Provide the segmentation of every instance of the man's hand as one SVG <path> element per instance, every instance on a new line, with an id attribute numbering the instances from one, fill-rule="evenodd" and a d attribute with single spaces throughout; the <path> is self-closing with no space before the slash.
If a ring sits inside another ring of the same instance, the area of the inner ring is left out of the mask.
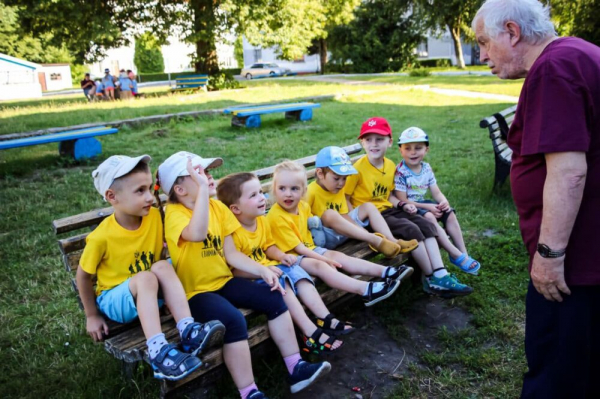
<path id="1" fill-rule="evenodd" d="M 91 316 L 87 318 L 86 323 L 86 329 L 88 333 L 95 342 L 100 342 L 104 340 L 104 335 L 108 335 L 109 331 L 108 327 L 103 317 L 99 315 L 94 315 L 96 316 Z"/>
<path id="2" fill-rule="evenodd" d="M 562 302 L 561 292 L 570 296 L 571 293 L 565 281 L 564 274 L 564 256 L 559 258 L 544 258 L 536 252 L 532 263 L 531 278 L 535 288 L 541 294 L 548 300 Z"/>
<path id="3" fill-rule="evenodd" d="M 295 264 L 297 261 L 297 257 L 293 255 L 289 254 L 286 254 L 281 260 L 280 262 L 285 265 L 287 266 L 291 266 Z"/>

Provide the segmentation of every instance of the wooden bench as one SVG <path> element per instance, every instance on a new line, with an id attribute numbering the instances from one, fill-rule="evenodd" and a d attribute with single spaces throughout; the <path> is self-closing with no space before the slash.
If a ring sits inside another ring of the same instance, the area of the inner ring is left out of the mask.
<path id="1" fill-rule="evenodd" d="M 233 115 L 231 125 L 241 127 L 256 128 L 261 126 L 261 119 L 260 115 L 274 113 L 285 112 L 285 118 L 301 121 L 307 121 L 312 119 L 313 113 L 312 108 L 320 108 L 320 104 L 303 102 L 301 103 L 294 103 L 267 105 L 231 107 L 224 110 L 224 113 Z"/>
<path id="2" fill-rule="evenodd" d="M 170 91 L 194 90 L 199 89 L 207 90 L 208 81 L 209 79 L 208 75 L 194 75 L 188 76 L 176 77 L 175 82 L 175 86 Z"/>
<path id="3" fill-rule="evenodd" d="M 53 221 L 53 228 L 56 234 L 61 236 L 58 241 L 63 263 L 71 278 L 71 284 L 81 308 L 82 306 L 75 278 L 75 274 L 88 232 L 77 231 L 86 228 L 93 229 L 106 217 L 113 213 L 112 207 L 107 207 L 60 219 Z M 105 350 L 121 361 L 124 373 L 131 377 L 133 371 L 140 361 L 148 361 L 146 350 L 146 340 L 138 321 L 127 324 L 119 324 L 108 320 L 110 334 L 104 343 Z M 219 367 L 223 362 L 221 348 L 213 348 L 201 357 L 205 365 L 181 381 L 160 381 L 162 397 L 172 394 L 183 386 L 198 378 L 202 380 L 207 378 L 209 372 L 217 372 Z M 365 259 L 382 258 L 363 242 L 351 240 L 336 249 L 352 256 Z M 267 324 L 254 322 L 249 329 L 249 344 L 252 349 L 270 337 Z M 320 284 L 319 290 L 325 303 L 332 306 L 336 301 L 351 298 L 350 294 L 330 288 Z M 171 315 L 161 315 L 162 328 L 168 340 L 177 342 L 179 335 Z M 262 182 L 263 190 L 269 192 L 274 166 L 254 171 Z M 393 259 L 383 259 L 379 264 L 398 266 L 408 258 L 404 255 Z M 309 169 L 314 166 L 316 155 L 295 160 Z M 345 148 L 350 155 L 358 153 L 361 149 L 359 143 Z M 249 321 L 257 316 L 252 310 L 240 309 Z M 308 173 L 308 178 L 313 178 L 315 172 L 313 167 Z M 363 280 L 370 280 L 372 277 L 354 276 Z M 167 200 L 163 194 L 162 200 Z"/>
<path id="4" fill-rule="evenodd" d="M 58 142 L 59 144 L 59 154 L 63 156 L 70 156 L 76 160 L 92 158 L 100 154 L 102 150 L 101 143 L 94 137 L 118 133 L 118 129 L 106 126 L 97 127 L 68 131 L 45 135 L 10 140 L 4 141 L 0 141 L 0 150 Z"/>
<path id="5" fill-rule="evenodd" d="M 512 151 L 506 142 L 509 129 L 514 119 L 517 105 L 514 105 L 480 121 L 480 128 L 488 128 L 490 138 L 492 141 L 495 157 L 495 176 L 493 188 L 495 190 L 503 185 L 510 172 L 510 168 L 512 156 Z"/>

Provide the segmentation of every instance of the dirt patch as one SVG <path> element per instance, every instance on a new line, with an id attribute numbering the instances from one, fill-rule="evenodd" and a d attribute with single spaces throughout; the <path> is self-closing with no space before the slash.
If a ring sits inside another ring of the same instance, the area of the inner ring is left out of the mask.
<path id="1" fill-rule="evenodd" d="M 438 347 L 437 332 L 442 326 L 452 333 L 468 327 L 471 316 L 461 308 L 452 306 L 450 302 L 435 298 L 424 297 L 419 299 L 413 303 L 402 322 L 402 328 L 406 333 L 406 339 L 400 344 L 391 338 L 386 328 L 370 310 L 358 312 L 352 322 L 361 327 L 347 338 L 342 351 L 324 358 L 332 364 L 332 371 L 313 385 L 298 394 L 286 396 L 293 399 L 336 398 L 386 398 L 393 388 L 408 372 L 409 365 L 414 364 L 421 367 L 418 356 L 423 350 L 434 350 Z"/>

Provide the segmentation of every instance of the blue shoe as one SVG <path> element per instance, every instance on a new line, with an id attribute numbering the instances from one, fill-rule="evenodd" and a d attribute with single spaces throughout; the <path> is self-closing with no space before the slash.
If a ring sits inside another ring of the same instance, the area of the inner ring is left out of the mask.
<path id="1" fill-rule="evenodd" d="M 260 391 L 256 390 L 252 390 L 248 396 L 247 395 L 247 399 L 269 399 Z"/>
<path id="2" fill-rule="evenodd" d="M 465 253 L 462 253 L 459 257 L 455 258 L 449 257 L 450 262 L 454 265 L 458 267 L 463 271 L 469 274 L 478 275 L 478 272 L 481 266 L 480 263 Z"/>
<path id="3" fill-rule="evenodd" d="M 214 320 L 203 324 L 196 322 L 187 325 L 182 334 L 181 344 L 183 351 L 194 356 L 215 345 L 221 342 L 224 336 L 225 330 L 225 326 L 219 321 Z"/>
<path id="4" fill-rule="evenodd" d="M 203 364 L 199 358 L 180 351 L 175 344 L 168 344 L 163 346 L 155 358 L 151 360 L 151 365 L 154 372 L 154 377 L 158 379 L 165 379 L 173 381 L 181 379 L 185 377 L 198 368 Z M 164 365 L 165 360 L 169 360 L 173 363 L 168 366 Z"/>
<path id="5" fill-rule="evenodd" d="M 439 278 L 433 275 L 428 278 L 423 275 L 423 287 L 424 291 L 430 294 L 439 296 L 443 298 L 452 298 L 458 296 L 465 296 L 470 294 L 473 292 L 473 288 L 459 282 L 459 281 L 454 274 L 447 274 L 446 276 Z"/>
<path id="6" fill-rule="evenodd" d="M 326 362 L 311 363 L 301 360 L 295 367 L 292 374 L 288 378 L 289 380 L 291 393 L 296 393 L 309 386 L 319 377 L 328 373 L 331 369 L 330 363 Z"/>

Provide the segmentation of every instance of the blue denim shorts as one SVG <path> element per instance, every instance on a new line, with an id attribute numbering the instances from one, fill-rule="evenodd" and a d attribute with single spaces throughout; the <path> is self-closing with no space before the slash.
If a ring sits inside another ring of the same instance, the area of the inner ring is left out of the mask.
<path id="1" fill-rule="evenodd" d="M 452 208 L 451 208 L 446 212 L 442 214 L 442 216 L 437 220 L 441 221 L 445 228 L 448 219 L 451 213 L 456 213 L 456 211 Z M 417 214 L 422 216 L 431 211 L 422 208 L 417 208 Z M 416 201 L 417 203 L 426 204 L 438 204 L 438 202 L 431 200 L 423 200 L 421 201 Z"/>
<path id="2" fill-rule="evenodd" d="M 348 237 L 338 233 L 333 229 L 326 227 L 322 225 L 317 229 L 311 229 L 311 232 L 315 245 L 329 249 L 334 249 L 348 240 Z M 358 225 L 362 227 L 367 227 L 369 224 L 369 220 L 361 221 L 358 215 L 358 211 L 359 207 L 355 208 L 348 214 L 353 221 Z"/>
<path id="3" fill-rule="evenodd" d="M 129 278 L 119 285 L 109 290 L 103 291 L 96 299 L 96 303 L 100 311 L 108 318 L 119 323 L 128 323 L 133 321 L 138 315 L 135 300 L 129 288 Z M 164 300 L 158 298 L 158 307 L 160 308 L 164 304 Z"/>

